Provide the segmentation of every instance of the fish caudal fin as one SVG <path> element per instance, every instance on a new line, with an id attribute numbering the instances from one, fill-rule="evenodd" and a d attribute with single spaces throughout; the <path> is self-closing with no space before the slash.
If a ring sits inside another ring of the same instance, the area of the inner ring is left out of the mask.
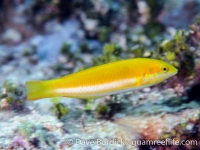
<path id="1" fill-rule="evenodd" d="M 30 101 L 38 100 L 38 99 L 50 97 L 52 92 L 50 91 L 52 91 L 48 85 L 49 84 L 45 84 L 45 81 L 29 81 L 24 84 L 26 84 L 27 92 L 27 99 Z"/>

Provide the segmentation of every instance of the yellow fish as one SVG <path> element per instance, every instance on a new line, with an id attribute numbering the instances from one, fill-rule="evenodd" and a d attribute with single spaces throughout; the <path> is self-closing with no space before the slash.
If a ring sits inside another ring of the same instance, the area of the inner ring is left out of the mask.
<path id="1" fill-rule="evenodd" d="M 131 59 L 123 60 L 106 64 L 91 68 L 78 72 L 60 78 L 44 81 L 29 81 L 25 83 L 27 88 L 28 94 L 27 93 L 28 100 L 35 100 L 43 98 L 55 97 L 64 96 L 62 97 L 85 98 L 92 98 L 121 93 L 131 91 L 135 89 L 139 89 L 153 85 L 163 81 L 168 78 L 176 74 L 177 74 L 178 70 L 171 65 L 163 61 L 159 60 L 144 58 L 137 58 Z"/>

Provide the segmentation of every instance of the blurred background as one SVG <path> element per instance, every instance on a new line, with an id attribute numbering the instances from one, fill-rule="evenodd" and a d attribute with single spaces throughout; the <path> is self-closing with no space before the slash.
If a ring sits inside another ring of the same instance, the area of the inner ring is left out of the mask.
<path id="1" fill-rule="evenodd" d="M 82 145 L 68 141 L 83 137 L 87 140 L 99 138 L 111 139 L 116 138 L 130 139 L 159 140 L 169 138 L 175 138 L 180 141 L 185 140 L 200 140 L 199 128 L 200 122 L 199 112 L 200 88 L 200 4 L 200 0 L 161 0 L 157 1 L 151 0 L 5 0 L 0 2 L 0 127 L 0 149 L 18 149 L 22 148 L 29 149 L 82 149 L 87 150 L 112 148 L 113 149 L 163 149 L 200 149 L 200 144 L 195 145 L 161 146 L 157 145 L 151 146 L 140 146 L 132 147 L 128 145 Z M 170 63 L 179 69 L 179 73 L 163 83 L 131 93 L 105 97 L 95 100 L 90 100 L 63 98 L 53 98 L 32 102 L 27 102 L 24 82 L 31 80 L 43 80 L 55 78 L 94 66 L 124 59 L 142 57 L 159 59 Z"/>

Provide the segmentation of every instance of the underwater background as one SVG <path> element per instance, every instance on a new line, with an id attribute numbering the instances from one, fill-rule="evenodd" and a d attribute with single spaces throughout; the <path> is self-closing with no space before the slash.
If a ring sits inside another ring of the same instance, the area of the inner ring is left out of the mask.
<path id="1" fill-rule="evenodd" d="M 200 149 L 200 41 L 200 0 L 157 0 L 38 0 L 5 0 L 0 2 L 0 129 L 0 149 L 5 150 L 19 149 L 32 150 L 78 150 L 153 150 L 175 150 Z M 120 60 L 139 57 L 159 59 L 174 65 L 179 70 L 178 74 L 163 82 L 154 86 L 131 92 L 94 99 L 79 99 L 62 97 L 41 99 L 37 101 L 27 101 L 25 82 L 31 80 L 46 80 L 56 78 L 91 67 Z M 129 141 L 167 140 L 168 138 L 168 143 L 162 144 L 134 144 Z M 180 144 L 169 143 L 173 139 L 182 143 Z"/>

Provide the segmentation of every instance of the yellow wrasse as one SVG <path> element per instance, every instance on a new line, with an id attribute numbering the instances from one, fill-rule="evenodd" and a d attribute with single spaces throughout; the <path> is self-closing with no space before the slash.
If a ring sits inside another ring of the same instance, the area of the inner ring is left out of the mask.
<path id="1" fill-rule="evenodd" d="M 163 61 L 159 60 L 144 58 L 137 58 L 133 59 L 123 60 L 106 64 L 91 68 L 78 72 L 60 78 L 44 81 L 30 81 L 26 82 L 26 85 L 28 93 L 28 100 L 35 100 L 43 98 L 64 96 L 62 97 L 87 98 L 92 98 L 126 92 L 157 84 L 158 83 L 176 74 L 177 74 L 178 70 L 171 65 Z"/>

